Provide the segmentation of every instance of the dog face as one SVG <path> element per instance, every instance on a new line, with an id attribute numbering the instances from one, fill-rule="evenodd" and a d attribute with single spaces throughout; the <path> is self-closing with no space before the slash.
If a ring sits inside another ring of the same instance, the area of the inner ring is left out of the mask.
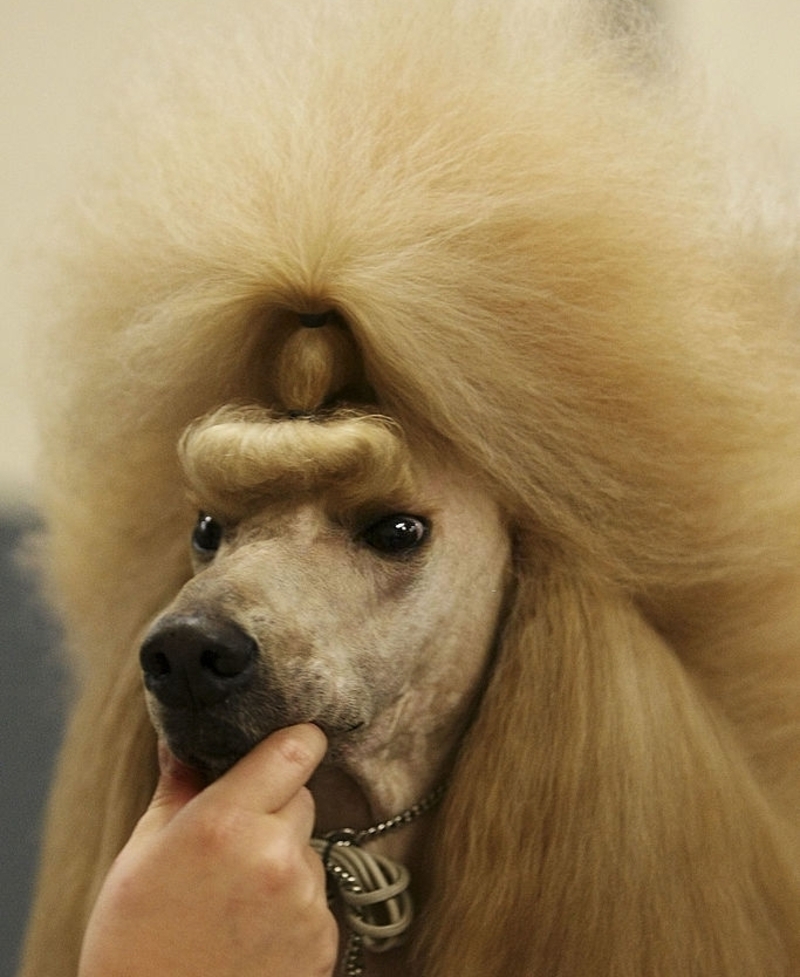
<path id="1" fill-rule="evenodd" d="M 151 628 L 140 651 L 150 711 L 157 727 L 177 756 L 214 778 L 259 741 L 278 727 L 305 721 L 317 723 L 330 738 L 328 763 L 342 767 L 355 779 L 391 781 L 384 790 L 414 799 L 436 775 L 462 730 L 483 675 L 495 633 L 509 557 L 508 536 L 498 509 L 481 489 L 453 470 L 418 473 L 404 509 L 393 509 L 384 493 L 343 502 L 336 493 L 305 491 L 292 501 L 275 496 L 247 515 L 224 518 L 201 513 L 192 536 L 196 573 Z"/>

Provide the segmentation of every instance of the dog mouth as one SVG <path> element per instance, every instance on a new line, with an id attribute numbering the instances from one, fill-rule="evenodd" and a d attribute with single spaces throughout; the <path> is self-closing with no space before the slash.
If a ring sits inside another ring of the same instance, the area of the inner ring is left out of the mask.
<path id="1" fill-rule="evenodd" d="M 300 723 L 316 723 L 329 740 L 328 757 L 346 749 L 347 740 L 366 724 L 367 714 L 352 699 L 331 685 L 331 677 L 320 667 L 296 668 L 281 676 L 252 635 L 230 619 L 209 614 L 167 614 L 152 627 L 139 650 L 149 712 L 154 725 L 176 758 L 212 780 L 218 778 L 266 737 L 281 728 Z"/>
<path id="2" fill-rule="evenodd" d="M 160 722 L 159 727 L 171 752 L 182 763 L 196 770 L 209 782 L 217 780 L 258 744 L 280 728 L 306 722 L 316 724 L 325 735 L 329 744 L 325 762 L 333 760 L 346 749 L 350 738 L 365 727 L 364 721 L 330 721 L 313 717 L 289 718 L 253 728 L 244 727 L 235 722 L 224 718 L 211 720 L 197 715 L 176 716 L 172 715 Z"/>

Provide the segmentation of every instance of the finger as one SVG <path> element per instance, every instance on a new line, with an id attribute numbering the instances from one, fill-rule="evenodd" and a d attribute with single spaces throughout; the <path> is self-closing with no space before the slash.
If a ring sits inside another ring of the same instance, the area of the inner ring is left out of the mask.
<path id="1" fill-rule="evenodd" d="M 241 808 L 255 812 L 272 814 L 282 809 L 306 783 L 324 756 L 327 748 L 327 740 L 319 728 L 308 723 L 279 730 L 257 745 L 205 791 L 209 799 L 233 801 Z"/>
<path id="2" fill-rule="evenodd" d="M 312 835 L 316 820 L 314 800 L 309 790 L 305 787 L 301 787 L 282 808 L 272 813 L 272 817 L 283 821 L 287 826 L 293 837 L 304 844 L 308 842 Z"/>

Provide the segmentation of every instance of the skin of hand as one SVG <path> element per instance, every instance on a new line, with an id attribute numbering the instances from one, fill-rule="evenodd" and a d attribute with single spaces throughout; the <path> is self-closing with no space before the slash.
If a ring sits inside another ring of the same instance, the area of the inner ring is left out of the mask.
<path id="1" fill-rule="evenodd" d="M 179 763 L 164 747 L 160 751 L 161 776 L 153 800 L 108 874 L 91 915 L 82 950 L 79 977 L 316 977 L 330 977 L 336 964 L 338 929 L 326 902 L 324 866 L 308 844 L 314 825 L 314 802 L 305 784 L 325 753 L 326 739 L 318 727 L 303 725 L 279 730 L 252 750 L 221 778 L 204 789 L 195 772 Z"/>

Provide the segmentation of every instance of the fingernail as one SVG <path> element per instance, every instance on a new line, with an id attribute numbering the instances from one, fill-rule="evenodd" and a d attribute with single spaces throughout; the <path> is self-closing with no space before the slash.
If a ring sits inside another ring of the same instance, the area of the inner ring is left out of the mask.
<path id="1" fill-rule="evenodd" d="M 327 750 L 328 741 L 322 730 L 316 725 L 309 723 L 304 723 L 285 728 L 278 733 L 288 738 L 288 744 L 299 747 L 303 752 L 309 754 L 311 761 L 316 765 L 322 758 Z"/>

